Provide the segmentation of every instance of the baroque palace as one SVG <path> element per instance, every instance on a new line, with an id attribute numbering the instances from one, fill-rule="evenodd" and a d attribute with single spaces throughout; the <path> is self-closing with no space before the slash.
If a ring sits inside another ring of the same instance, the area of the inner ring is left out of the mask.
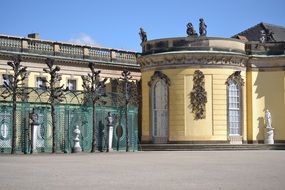
<path id="1" fill-rule="evenodd" d="M 142 88 L 142 141 L 156 143 L 229 143 L 233 144 L 250 143 L 262 143 L 269 128 L 265 128 L 267 122 L 272 121 L 272 128 L 274 128 L 274 136 L 275 142 L 285 142 L 285 70 L 285 28 L 265 23 L 261 23 L 246 30 L 230 38 L 207 37 L 206 23 L 200 18 L 199 37 L 190 22 L 187 26 L 187 37 L 146 40 L 146 34 L 142 29 L 142 55 L 138 58 L 138 62 L 141 66 Z M 273 117 L 266 121 L 265 112 L 267 108 Z"/>
<path id="2" fill-rule="evenodd" d="M 206 24 L 200 18 L 200 27 L 198 35 L 190 22 L 187 26 L 187 36 L 171 38 L 149 40 L 141 27 L 142 53 L 91 46 L 87 46 L 43 40 L 39 39 L 38 34 L 32 34 L 27 37 L 0 36 L 0 84 L 2 85 L 5 81 L 4 75 L 10 75 L 11 71 L 7 63 L 15 55 L 21 55 L 22 64 L 30 69 L 25 84 L 29 87 L 41 87 L 46 76 L 43 70 L 46 58 L 51 58 L 55 60 L 55 64 L 61 66 L 62 84 L 72 90 L 83 90 L 81 75 L 86 75 L 89 71 L 88 62 L 94 62 L 97 69 L 101 69 L 101 78 L 120 78 L 124 68 L 128 69 L 135 80 L 141 80 L 141 116 L 138 133 L 143 143 L 230 143 L 234 144 L 251 143 L 263 143 L 267 120 L 265 116 L 266 109 L 270 111 L 275 143 L 285 143 L 285 137 L 285 28 L 265 23 L 258 24 L 230 38 L 208 37 Z M 113 80 L 107 79 L 107 90 L 113 92 Z"/>

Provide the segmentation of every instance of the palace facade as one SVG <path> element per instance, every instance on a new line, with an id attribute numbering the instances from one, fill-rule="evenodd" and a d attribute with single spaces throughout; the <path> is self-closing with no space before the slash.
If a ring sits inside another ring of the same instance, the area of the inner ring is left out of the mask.
<path id="1" fill-rule="evenodd" d="M 130 71 L 134 79 L 141 80 L 141 95 L 142 99 L 141 128 L 139 134 L 143 143 L 230 143 L 234 144 L 249 143 L 263 143 L 265 130 L 265 109 L 269 110 L 272 116 L 272 124 L 275 142 L 280 143 L 285 143 L 285 28 L 269 24 L 261 23 L 230 38 L 207 37 L 206 35 L 190 35 L 186 37 L 179 37 L 162 39 L 146 40 L 146 33 L 142 41 L 142 53 L 113 49 L 42 40 L 36 35 L 31 35 L 27 38 L 0 35 L 0 85 L 4 83 L 3 75 L 8 75 L 12 72 L 7 64 L 16 54 L 21 56 L 23 65 L 28 67 L 29 75 L 25 82 L 28 87 L 41 87 L 43 77 L 47 77 L 43 70 L 46 66 L 45 62 L 46 58 L 52 58 L 61 68 L 62 79 L 61 83 L 73 90 L 82 90 L 82 81 L 81 76 L 89 73 L 88 62 L 94 62 L 97 69 L 101 69 L 101 78 L 121 78 L 121 71 L 126 68 Z M 107 88 L 112 91 L 112 80 L 108 79 Z M 262 36 L 261 30 L 264 30 L 266 35 Z"/>
<path id="2" fill-rule="evenodd" d="M 265 130 L 265 110 L 268 109 L 272 115 L 272 124 L 275 142 L 285 142 L 285 61 L 285 28 L 269 24 L 261 23 L 230 38 L 209 37 L 195 34 L 184 37 L 158 39 L 142 42 L 142 55 L 137 59 L 141 66 L 142 88 L 142 141 L 154 143 L 230 143 L 234 144 L 249 143 L 263 143 Z"/>

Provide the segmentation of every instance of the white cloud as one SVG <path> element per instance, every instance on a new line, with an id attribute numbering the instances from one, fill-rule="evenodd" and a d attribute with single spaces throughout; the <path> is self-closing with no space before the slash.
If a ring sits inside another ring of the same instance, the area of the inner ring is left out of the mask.
<path id="1" fill-rule="evenodd" d="M 101 46 L 97 43 L 96 43 L 94 39 L 92 39 L 92 37 L 84 33 L 81 33 L 77 35 L 73 38 L 69 40 L 67 40 L 71 43 L 82 45 Z"/>

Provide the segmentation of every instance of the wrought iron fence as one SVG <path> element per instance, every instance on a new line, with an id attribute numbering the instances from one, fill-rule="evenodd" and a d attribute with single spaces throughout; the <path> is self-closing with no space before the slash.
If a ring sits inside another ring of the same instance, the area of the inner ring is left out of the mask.
<path id="1" fill-rule="evenodd" d="M 46 103 L 47 101 L 47 95 L 41 89 L 29 88 L 24 89 L 29 92 L 29 96 L 24 101 L 20 99 L 17 103 L 16 117 L 17 131 L 16 151 L 19 153 L 30 153 L 32 148 L 32 135 L 30 115 L 33 111 L 38 114 L 38 121 L 36 137 L 36 145 L 37 152 L 52 152 L 52 136 L 51 113 L 50 105 Z M 60 152 L 71 153 L 74 145 L 74 128 L 78 125 L 81 132 L 80 137 L 80 144 L 83 152 L 90 152 L 92 148 L 92 134 L 93 130 L 92 125 L 92 106 L 85 105 L 83 104 L 84 94 L 80 91 L 67 91 L 65 94 L 65 100 L 63 103 L 56 105 L 56 117 L 57 121 L 56 130 L 56 152 Z M 102 151 L 106 150 L 107 146 L 106 139 L 106 121 L 107 113 L 111 112 L 114 117 L 113 150 L 125 150 L 126 146 L 125 109 L 120 103 L 116 102 L 117 98 L 112 98 L 121 96 L 120 94 L 110 93 L 105 98 L 106 105 L 96 105 L 96 124 L 97 146 L 97 150 Z M 12 103 L 9 98 L 5 99 L 1 98 L 0 101 L 0 152 L 5 153 L 11 153 L 12 129 Z M 130 150 L 135 152 L 138 148 L 138 110 L 136 106 L 128 106 L 128 121 L 130 145 Z M 0 86 L 0 93 L 5 89 Z"/>

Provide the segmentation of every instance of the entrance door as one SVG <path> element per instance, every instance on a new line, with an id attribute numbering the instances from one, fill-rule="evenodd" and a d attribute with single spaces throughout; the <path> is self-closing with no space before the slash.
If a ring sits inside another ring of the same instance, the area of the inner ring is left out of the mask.
<path id="1" fill-rule="evenodd" d="M 157 81 L 153 83 L 152 88 L 152 139 L 153 143 L 167 143 L 168 141 L 168 87 L 165 81 L 161 79 L 158 79 Z"/>

